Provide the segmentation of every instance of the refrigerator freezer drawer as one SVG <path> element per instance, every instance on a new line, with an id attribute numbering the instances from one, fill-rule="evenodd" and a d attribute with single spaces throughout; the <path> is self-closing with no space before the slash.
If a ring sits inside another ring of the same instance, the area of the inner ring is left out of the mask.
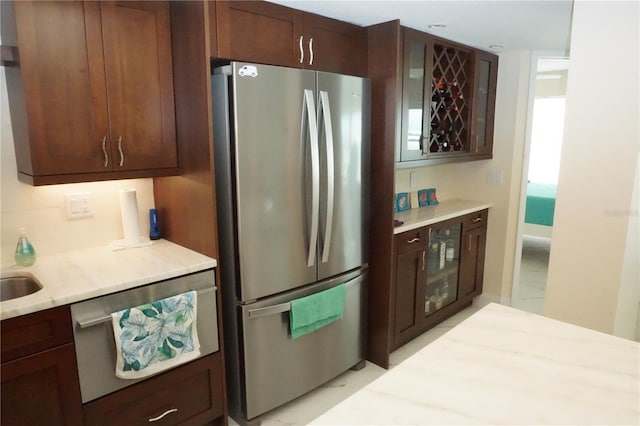
<path id="1" fill-rule="evenodd" d="M 319 284 L 301 295 L 298 290 L 294 295 L 274 297 L 271 302 L 264 301 L 240 307 L 243 325 L 245 373 L 244 384 L 246 393 L 242 411 L 247 419 L 252 419 L 309 391 L 314 389 L 352 367 L 364 359 L 364 335 L 366 270 L 346 283 L 345 309 L 343 318 L 297 339 L 292 339 L 289 328 L 289 302 L 293 299 L 325 290 L 337 284 L 334 280 L 330 283 Z"/>

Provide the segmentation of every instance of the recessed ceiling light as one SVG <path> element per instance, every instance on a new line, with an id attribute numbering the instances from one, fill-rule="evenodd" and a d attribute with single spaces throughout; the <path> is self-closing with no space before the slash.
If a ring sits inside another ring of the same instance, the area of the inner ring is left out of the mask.
<path id="1" fill-rule="evenodd" d="M 446 27 L 447 25 L 443 23 L 436 23 L 434 24 L 430 24 L 429 23 L 428 28 L 433 29 L 442 29 Z"/>
<path id="2" fill-rule="evenodd" d="M 503 46 L 505 45 L 497 44 L 493 44 L 489 46 L 490 49 L 495 50 L 499 50 L 505 47 Z"/>

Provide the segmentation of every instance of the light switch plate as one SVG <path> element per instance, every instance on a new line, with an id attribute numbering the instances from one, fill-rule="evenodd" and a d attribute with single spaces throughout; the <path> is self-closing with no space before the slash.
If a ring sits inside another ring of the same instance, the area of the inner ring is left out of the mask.
<path id="1" fill-rule="evenodd" d="M 91 199 L 91 192 L 82 192 L 80 193 L 73 193 L 65 194 L 65 201 L 67 217 L 69 219 L 77 219 L 81 218 L 92 217 L 93 213 Z"/>

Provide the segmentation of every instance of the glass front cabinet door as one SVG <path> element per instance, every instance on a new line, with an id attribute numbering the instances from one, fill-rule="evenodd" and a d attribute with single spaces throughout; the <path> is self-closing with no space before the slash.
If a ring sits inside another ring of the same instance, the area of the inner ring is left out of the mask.
<path id="1" fill-rule="evenodd" d="M 472 101 L 472 52 L 456 46 L 435 42 L 431 61 L 432 71 L 430 86 L 430 109 L 428 153 L 429 158 L 448 157 L 468 154 L 470 150 L 469 144 L 470 136 L 470 124 Z"/>
<path id="2" fill-rule="evenodd" d="M 400 144 L 397 144 L 396 161 L 403 162 L 427 159 L 426 140 L 428 133 L 429 110 L 425 106 L 425 100 L 429 98 L 428 90 L 431 71 L 428 65 L 431 61 L 427 60 L 432 56 L 430 44 L 427 37 L 422 33 L 404 27 L 403 34 L 403 72 L 401 138 Z"/>
<path id="3" fill-rule="evenodd" d="M 424 33 L 407 28 L 403 28 L 403 71 L 401 140 L 397 147 L 396 161 L 403 166 L 412 166 L 411 162 L 419 160 L 430 160 L 470 154 L 471 117 L 473 104 L 474 82 L 474 62 L 473 51 L 460 45 L 448 43 Z"/>
<path id="4" fill-rule="evenodd" d="M 448 221 L 431 227 L 428 238 L 426 276 L 424 282 L 424 317 L 429 316 L 455 302 L 458 298 L 458 290 L 461 238 L 461 223 Z"/>
<path id="5" fill-rule="evenodd" d="M 492 153 L 494 124 L 496 88 L 497 82 L 498 56 L 478 51 L 475 59 L 475 85 L 474 89 L 475 99 L 475 103 L 472 121 L 473 125 L 471 137 L 471 152 L 475 155 L 485 155 L 490 157 Z"/>

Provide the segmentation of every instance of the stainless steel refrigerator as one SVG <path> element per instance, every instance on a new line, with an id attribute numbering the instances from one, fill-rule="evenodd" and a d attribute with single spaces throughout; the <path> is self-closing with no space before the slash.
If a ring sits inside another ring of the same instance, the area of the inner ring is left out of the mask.
<path id="1" fill-rule="evenodd" d="M 216 187 L 224 324 L 229 410 L 232 417 L 241 424 L 256 422 L 260 415 L 315 388 L 350 368 L 364 364 L 365 318 L 368 246 L 370 83 L 367 79 L 328 73 L 255 64 L 233 62 L 214 70 L 212 85 Z M 288 313 L 291 300 L 317 293 L 344 283 L 346 290 L 344 315 L 341 319 L 297 339 L 291 338 Z"/>

